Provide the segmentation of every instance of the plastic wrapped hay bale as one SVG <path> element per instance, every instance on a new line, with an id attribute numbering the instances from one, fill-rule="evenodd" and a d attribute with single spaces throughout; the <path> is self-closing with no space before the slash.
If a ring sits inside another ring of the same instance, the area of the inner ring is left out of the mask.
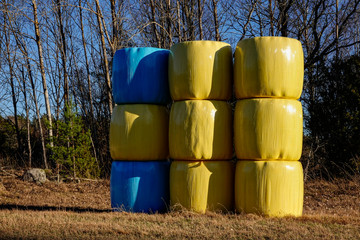
<path id="1" fill-rule="evenodd" d="M 301 216 L 303 208 L 303 171 L 301 163 L 297 161 L 238 161 L 236 166 L 235 181 L 235 206 L 237 211 L 241 212 L 262 214 L 268 216 L 279 217 L 291 215 L 292 216 Z"/>
<path id="2" fill-rule="evenodd" d="M 162 212 L 166 211 L 169 203 L 169 171 L 170 163 L 166 161 L 114 161 L 112 164 L 110 184 L 111 203 L 111 207 L 116 211 L 147 212 L 147 213 L 156 212 Z"/>
<path id="3" fill-rule="evenodd" d="M 118 105 L 114 107 L 110 125 L 110 151 L 112 159 L 117 160 L 155 160 L 166 159 L 168 156 L 168 125 L 169 119 L 166 107 L 157 105 L 141 104 L 133 104 L 131 105 Z"/>
<path id="4" fill-rule="evenodd" d="M 258 98 L 254 99 L 239 100 L 236 105 L 234 120 L 234 142 L 237 159 L 275 160 L 299 160 L 302 152 L 303 124 L 303 115 L 301 103 L 297 100 L 283 99 Z"/>
<path id="5" fill-rule="evenodd" d="M 231 159 L 233 154 L 232 143 L 232 118 L 231 109 L 228 103 L 223 101 L 197 100 L 189 100 L 185 101 L 179 101 L 174 103 L 170 112 L 169 135 L 169 147 L 170 157 L 174 159 L 191 160 L 204 160 L 209 159 L 224 160 Z"/>
<path id="6" fill-rule="evenodd" d="M 232 52 L 231 47 L 228 43 L 213 41 L 189 41 L 176 44 L 171 47 L 171 51 L 169 59 L 169 82 L 170 92 L 173 100 L 200 99 L 225 100 L 230 99 L 232 92 Z"/>
<path id="7" fill-rule="evenodd" d="M 168 64 L 169 50 L 147 47 L 142 48 L 126 48 L 117 50 L 113 58 L 112 77 L 113 94 L 115 103 L 119 104 L 144 103 L 165 105 L 171 101 L 168 84 Z"/>
<path id="8" fill-rule="evenodd" d="M 172 162 L 170 169 L 170 197 L 171 205 L 175 206 L 175 207 L 179 205 L 194 211 L 203 213 L 208 209 L 214 211 L 227 211 L 232 210 L 233 202 L 234 170 L 235 165 L 229 161 L 176 161 L 178 160 Z"/>
<path id="9" fill-rule="evenodd" d="M 302 92 L 304 71 L 304 65 L 302 45 L 298 40 L 284 37 L 257 37 L 250 39 L 246 39 L 238 42 L 235 52 L 234 69 L 234 84 L 236 97 L 239 99 L 259 97 L 272 97 L 296 99 L 300 98 Z"/>

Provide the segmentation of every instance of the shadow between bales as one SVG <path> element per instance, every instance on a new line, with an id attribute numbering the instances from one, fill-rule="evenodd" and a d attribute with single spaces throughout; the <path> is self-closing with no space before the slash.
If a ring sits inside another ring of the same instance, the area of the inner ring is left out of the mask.
<path id="1" fill-rule="evenodd" d="M 86 212 L 101 213 L 112 212 L 112 209 L 106 209 L 86 208 L 75 207 L 57 206 L 45 206 L 27 205 L 7 204 L 0 204 L 0 210 L 20 210 L 27 211 L 25 210 L 36 211 L 67 211 L 81 213 Z"/>
<path id="2" fill-rule="evenodd" d="M 229 59 L 234 59 L 232 57 L 232 51 L 230 46 L 225 46 L 220 48 L 216 51 L 214 55 L 212 76 L 210 92 L 209 91 L 209 96 L 214 96 L 216 97 L 211 100 L 224 100 L 220 98 L 222 97 L 221 96 L 226 96 L 226 92 L 231 92 L 231 96 L 228 96 L 230 98 L 232 95 L 232 90 L 231 89 L 233 85 L 233 64 L 232 60 L 230 62 Z M 216 81 L 217 78 L 223 78 L 225 77 L 221 76 L 225 72 L 229 74 L 229 80 L 231 81 L 227 81 L 228 79 L 223 80 L 220 82 L 221 81 Z M 219 92 L 217 95 L 216 92 Z M 220 92 L 220 96 L 219 95 Z"/>

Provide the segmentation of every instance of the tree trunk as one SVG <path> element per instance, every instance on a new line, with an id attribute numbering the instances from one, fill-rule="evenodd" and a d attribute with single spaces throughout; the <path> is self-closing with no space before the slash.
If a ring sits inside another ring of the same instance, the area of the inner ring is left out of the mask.
<path id="1" fill-rule="evenodd" d="M 339 26 L 338 22 L 339 12 L 338 13 L 339 4 L 338 0 L 336 0 L 336 4 L 335 21 L 335 25 L 336 23 L 335 30 L 336 46 L 335 45 L 336 49 L 336 54 L 335 52 L 336 61 L 338 61 L 339 57 Z"/>
<path id="2" fill-rule="evenodd" d="M 243 27 L 243 32 L 241 37 L 240 40 L 243 40 L 245 38 L 248 25 L 250 24 L 252 15 L 255 9 L 256 9 L 257 1 L 258 0 L 254 1 L 251 5 L 251 8 L 248 13 L 246 22 Z M 261 19 L 260 22 L 260 26 L 259 28 L 261 29 Z M 261 30 L 259 31 L 261 32 Z"/>
<path id="3" fill-rule="evenodd" d="M 167 0 L 166 5 L 167 3 L 166 7 L 167 19 L 167 26 L 168 38 L 169 42 L 168 40 L 169 45 L 168 43 L 168 48 L 169 48 L 173 45 L 172 34 L 172 27 L 171 10 L 171 0 Z"/>
<path id="4" fill-rule="evenodd" d="M 215 37 L 216 41 L 221 41 L 221 39 L 219 31 L 219 26 L 217 10 L 217 0 L 212 0 L 213 8 L 213 13 L 215 29 Z"/>
<path id="5" fill-rule="evenodd" d="M 166 21 L 167 17 L 165 18 L 161 16 L 158 20 L 158 24 L 160 24 L 160 29 L 159 27 L 160 33 L 160 39 L 162 47 L 162 48 L 166 48 L 166 44 L 168 37 L 167 31 L 165 25 L 166 25 Z M 162 1 L 159 1 L 158 4 L 159 4 L 158 9 L 160 10 L 161 14 L 167 15 L 167 12 L 163 5 Z"/>
<path id="6" fill-rule="evenodd" d="M 152 30 L 155 35 L 156 40 L 157 44 L 157 47 L 160 48 L 161 48 L 161 44 L 160 37 L 157 31 L 156 25 L 155 12 L 155 5 L 153 0 L 150 0 L 151 17 L 152 24 L 151 24 L 152 26 Z"/>
<path id="7" fill-rule="evenodd" d="M 7 41 L 6 46 L 7 50 L 7 57 L 10 75 L 9 78 L 11 89 L 11 93 L 13 106 L 14 112 L 14 119 L 15 131 L 16 133 L 18 153 L 20 154 L 22 151 L 22 147 L 20 135 L 18 120 L 17 101 L 16 96 L 14 82 L 14 73 L 13 66 L 10 54 L 9 44 Z M 7 38 L 6 35 L 5 38 Z"/>
<path id="8" fill-rule="evenodd" d="M 102 15 L 100 7 L 99 0 L 95 0 L 97 12 L 97 19 L 99 28 L 101 43 L 101 47 L 103 55 L 103 57 L 105 72 L 106 81 L 107 89 L 108 106 L 110 115 L 112 114 L 112 99 L 111 86 L 111 82 L 109 70 L 107 55 L 105 41 L 104 33 L 101 19 L 102 17 Z"/>
<path id="9" fill-rule="evenodd" d="M 14 122 L 17 141 L 17 146 L 19 155 L 22 151 L 22 147 L 19 128 L 18 119 L 17 102 L 14 83 L 14 71 L 13 67 L 14 59 L 11 59 L 10 40 L 9 32 L 6 28 L 6 26 L 9 26 L 11 20 L 9 15 L 7 11 L 7 6 L 5 3 L 5 10 L 7 13 L 5 18 L 4 16 L 4 23 L 3 27 L 6 49 L 6 58 L 8 63 L 9 71 L 9 80 L 11 88 L 11 94 L 14 112 Z"/>
<path id="10" fill-rule="evenodd" d="M 116 1 L 114 0 L 110 0 L 111 11 L 112 25 L 112 46 L 113 44 L 112 51 L 112 55 L 113 57 L 115 53 L 118 48 L 119 43 L 118 28 L 118 24 L 116 14 Z"/>
<path id="11" fill-rule="evenodd" d="M 61 48 L 60 50 L 62 63 L 64 78 L 64 96 L 65 106 L 69 104 L 69 88 L 68 77 L 67 64 L 66 43 L 64 30 L 63 23 L 61 8 L 60 0 L 56 0 L 56 12 L 58 20 L 58 26 L 60 34 Z"/>
<path id="12" fill-rule="evenodd" d="M 201 0 L 199 0 L 197 1 L 198 5 L 198 14 L 199 26 L 200 40 L 203 40 L 203 32 L 202 21 L 203 9 L 203 5 L 201 1 Z M 203 0 L 204 1 L 206 0 Z"/>
<path id="13" fill-rule="evenodd" d="M 35 86 L 33 78 L 31 66 L 29 57 L 25 41 L 22 38 L 20 41 L 17 31 L 14 31 L 13 35 L 14 35 L 18 49 L 21 51 L 26 61 L 26 64 L 25 64 L 28 75 L 30 81 L 33 94 L 33 101 L 34 99 L 36 113 L 39 126 L 40 136 L 42 147 L 42 151 L 43 155 L 44 163 L 47 163 L 47 158 L 46 154 L 45 141 L 42 129 L 42 127 L 38 105 L 36 93 Z M 24 71 L 22 71 L 23 80 L 24 96 L 26 114 L 27 128 L 27 142 L 29 154 L 28 153 L 29 168 L 31 168 L 32 164 L 32 153 L 30 133 L 30 129 L 29 110 L 27 102 L 26 85 L 25 77 L 24 75 Z"/>
<path id="14" fill-rule="evenodd" d="M 43 52 L 42 48 L 40 32 L 38 19 L 37 12 L 37 7 L 36 0 L 32 0 L 33 9 L 34 17 L 34 25 L 35 29 L 36 41 L 38 48 L 39 61 L 40 65 L 40 70 L 42 79 L 42 83 L 44 92 L 44 96 L 45 100 L 47 115 L 49 126 L 48 135 L 49 133 L 50 142 L 50 146 L 52 147 L 53 146 L 53 142 L 52 119 L 50 106 L 50 102 L 48 92 L 46 80 L 45 70 L 43 56 Z M 44 159 L 44 164 L 46 169 L 48 169 L 48 165 L 46 157 Z M 41 127 L 39 126 L 40 127 L 40 131 L 42 131 Z"/>
<path id="15" fill-rule="evenodd" d="M 90 71 L 88 58 L 87 51 L 86 42 L 84 33 L 84 29 L 82 13 L 82 9 L 81 4 L 82 0 L 79 0 L 80 25 L 81 29 L 82 40 L 83 50 L 84 48 L 85 65 L 87 74 L 88 92 L 88 98 L 90 105 L 91 120 L 93 121 L 94 119 L 94 111 L 92 95 L 92 89 L 91 84 Z"/>
<path id="16" fill-rule="evenodd" d="M 269 0 L 269 13 L 270 29 L 270 36 L 274 36 L 274 15 L 272 5 L 272 1 L 274 0 Z"/>
<path id="17" fill-rule="evenodd" d="M 36 114 L 39 127 L 40 137 L 42 147 L 43 159 L 45 166 L 45 168 L 48 168 L 47 163 L 47 157 L 46 152 L 45 139 L 42 127 L 41 118 L 37 100 L 36 89 L 33 77 L 31 66 L 28 54 L 27 48 L 25 44 L 26 43 L 22 43 L 23 52 L 25 56 L 27 69 L 28 75 L 30 82 L 32 90 L 33 95 L 33 99 L 35 106 Z"/>
<path id="18" fill-rule="evenodd" d="M 279 2 L 278 6 L 279 10 L 280 14 L 279 12 L 280 17 L 279 21 L 281 36 L 286 37 L 288 36 L 288 28 L 289 16 L 289 12 L 290 8 L 293 3 L 293 0 L 278 0 Z"/>
<path id="19" fill-rule="evenodd" d="M 26 116 L 27 134 L 27 138 L 28 156 L 28 167 L 31 168 L 32 164 L 32 156 L 31 137 L 31 133 L 29 115 L 29 109 L 27 99 L 27 95 L 26 82 L 24 72 L 24 71 L 23 67 L 21 71 L 22 75 L 23 91 L 25 108 Z"/>
<path id="20" fill-rule="evenodd" d="M 264 32 L 263 27 L 264 29 L 263 24 L 262 17 L 259 10 L 259 7 L 256 7 L 255 9 L 256 15 L 258 19 L 259 31 L 260 36 L 263 36 L 263 30 Z"/>
<path id="21" fill-rule="evenodd" d="M 178 28 L 178 41 L 181 42 L 182 42 L 181 31 L 181 20 L 180 9 L 180 5 L 179 0 L 177 0 L 176 4 L 177 12 Z"/>
<path id="22" fill-rule="evenodd" d="M 14 120 L 16 136 L 17 139 L 18 151 L 19 154 L 22 153 L 22 145 L 20 135 L 18 119 L 17 102 L 15 90 L 14 81 L 13 66 L 11 62 L 13 60 L 9 59 L 9 61 L 10 81 L 11 90 L 12 100 L 14 112 Z M 9 53 L 8 58 L 10 58 L 10 54 L 9 52 L 8 55 Z"/>
<path id="23" fill-rule="evenodd" d="M 190 0 L 192 1 L 184 2 L 183 3 L 182 8 L 185 15 L 185 21 L 182 22 L 186 22 L 186 29 L 184 29 L 184 35 L 187 36 L 187 41 L 191 41 L 195 40 L 195 32 L 194 15 L 193 11 L 195 7 L 195 3 L 196 4 L 194 0 Z"/>

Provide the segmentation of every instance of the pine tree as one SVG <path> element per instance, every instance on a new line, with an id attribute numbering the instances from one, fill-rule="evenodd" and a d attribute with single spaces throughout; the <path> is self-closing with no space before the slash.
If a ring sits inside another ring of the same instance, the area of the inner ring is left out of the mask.
<path id="1" fill-rule="evenodd" d="M 95 158 L 93 156 L 91 150 L 91 136 L 90 129 L 86 129 L 80 116 L 78 115 L 71 100 L 66 106 L 61 120 L 56 121 L 57 131 L 53 138 L 53 147 L 47 146 L 51 148 L 51 159 L 57 164 L 58 172 L 62 176 L 68 177 L 72 175 L 75 178 L 79 177 L 92 178 L 99 178 L 100 170 Z"/>

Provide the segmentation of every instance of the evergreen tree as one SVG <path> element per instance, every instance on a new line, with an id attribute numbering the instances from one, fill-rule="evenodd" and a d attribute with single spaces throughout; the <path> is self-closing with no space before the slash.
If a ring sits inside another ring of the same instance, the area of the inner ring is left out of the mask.
<path id="1" fill-rule="evenodd" d="M 57 164 L 58 172 L 63 176 L 73 176 L 74 178 L 79 177 L 94 178 L 99 177 L 100 170 L 96 160 L 93 156 L 91 150 L 91 136 L 90 129 L 86 129 L 81 118 L 77 113 L 71 100 L 66 106 L 61 120 L 56 121 L 57 131 L 53 138 L 53 147 L 48 146 L 51 150 L 51 159 Z"/>

